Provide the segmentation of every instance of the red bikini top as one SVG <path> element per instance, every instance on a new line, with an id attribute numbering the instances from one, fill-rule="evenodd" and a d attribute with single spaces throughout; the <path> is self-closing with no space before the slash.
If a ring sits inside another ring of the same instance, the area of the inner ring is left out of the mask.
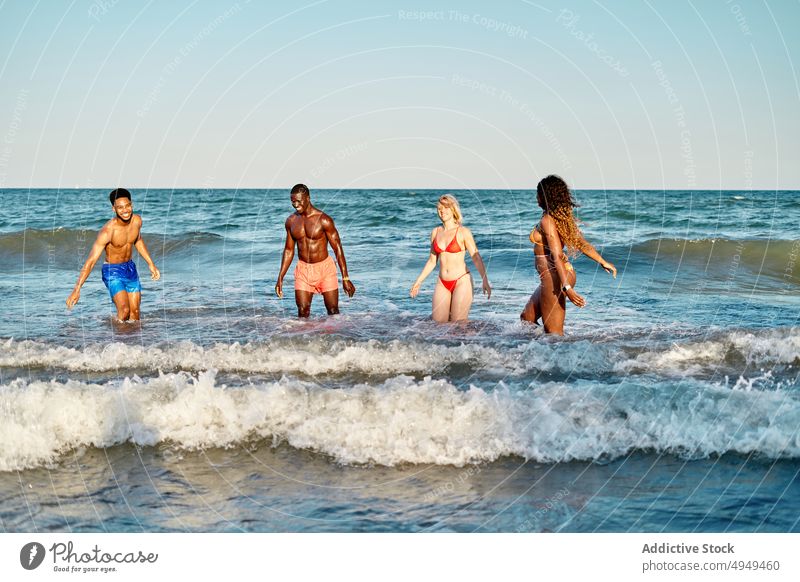
<path id="1" fill-rule="evenodd" d="M 445 249 L 440 248 L 437 242 L 437 237 L 434 237 L 433 244 L 433 250 L 437 255 L 443 252 L 452 253 L 457 253 L 462 251 L 457 241 L 457 236 L 460 225 L 456 230 L 454 237 Z"/>

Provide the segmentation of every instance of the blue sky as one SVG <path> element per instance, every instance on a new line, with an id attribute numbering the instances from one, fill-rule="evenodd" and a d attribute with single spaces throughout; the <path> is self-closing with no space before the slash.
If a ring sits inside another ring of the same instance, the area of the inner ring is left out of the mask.
<path id="1" fill-rule="evenodd" d="M 284 188 L 303 181 L 313 188 L 531 188 L 547 173 L 560 173 L 576 188 L 763 189 L 800 187 L 800 61 L 800 40 L 792 28 L 800 22 L 800 3 L 713 0 L 621 2 L 356 2 L 331 0 L 306 3 L 74 1 L 5 2 L 0 7 L 0 187 L 203 187 Z"/>

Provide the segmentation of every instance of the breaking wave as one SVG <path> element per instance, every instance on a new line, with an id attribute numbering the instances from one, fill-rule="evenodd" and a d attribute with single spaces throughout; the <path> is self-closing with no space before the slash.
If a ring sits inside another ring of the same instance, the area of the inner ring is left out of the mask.
<path id="1" fill-rule="evenodd" d="M 696 457 L 732 452 L 778 458 L 800 458 L 800 402 L 797 392 L 740 389 L 692 381 L 652 384 L 630 380 L 611 385 L 580 381 L 568 384 L 551 382 L 516 391 L 501 384 L 494 390 L 460 390 L 448 381 L 397 376 L 377 384 L 363 384 L 333 390 L 295 379 L 233 387 L 219 384 L 212 370 L 194 376 L 184 372 L 145 379 L 135 377 L 100 385 L 72 380 L 66 382 L 14 380 L 0 387 L 0 471 L 10 471 L 56 464 L 64 454 L 81 447 L 109 447 L 125 443 L 195 450 L 243 445 L 264 439 L 325 454 L 342 463 L 394 465 L 413 462 L 452 465 L 491 461 L 510 454 L 542 462 L 611 459 L 638 449 Z"/>

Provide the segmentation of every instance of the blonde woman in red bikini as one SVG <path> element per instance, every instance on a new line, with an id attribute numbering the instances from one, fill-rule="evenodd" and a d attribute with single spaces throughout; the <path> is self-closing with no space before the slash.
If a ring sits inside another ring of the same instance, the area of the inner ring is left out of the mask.
<path id="1" fill-rule="evenodd" d="M 520 316 L 522 320 L 535 323 L 541 318 L 546 332 L 562 336 L 566 312 L 566 298 L 579 307 L 585 306 L 586 300 L 574 290 L 576 275 L 568 257 L 581 252 L 598 263 L 604 269 L 616 278 L 617 271 L 613 264 L 604 260 L 591 244 L 587 242 L 578 228 L 573 213 L 573 208 L 577 206 L 566 183 L 559 176 L 551 175 L 540 181 L 537 187 L 537 201 L 543 212 L 540 222 L 530 233 L 530 240 L 534 245 L 535 265 L 540 278 L 540 285 L 531 296 Z"/>
<path id="2" fill-rule="evenodd" d="M 437 322 L 460 321 L 467 320 L 473 298 L 473 285 L 472 276 L 466 266 L 465 253 L 468 252 L 481 276 L 483 292 L 490 298 L 491 290 L 485 267 L 470 230 L 462 225 L 462 217 L 459 205 L 455 197 L 448 194 L 440 197 L 436 208 L 442 225 L 433 229 L 431 233 L 431 245 L 430 256 L 423 269 L 410 291 L 412 299 L 418 295 L 420 286 L 435 267 L 438 260 L 440 267 L 439 276 L 433 296 L 432 319 Z"/>

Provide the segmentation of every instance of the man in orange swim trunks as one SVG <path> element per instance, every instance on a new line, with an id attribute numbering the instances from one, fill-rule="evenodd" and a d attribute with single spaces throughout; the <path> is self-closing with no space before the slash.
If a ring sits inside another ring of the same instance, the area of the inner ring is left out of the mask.
<path id="1" fill-rule="evenodd" d="M 315 293 L 322 293 L 328 315 L 338 314 L 338 281 L 335 262 L 328 252 L 327 245 L 330 243 L 342 274 L 343 288 L 350 298 L 356 290 L 349 277 L 345 258 L 339 235 L 332 218 L 312 205 L 308 188 L 302 184 L 296 184 L 291 191 L 291 202 L 296 211 L 286 219 L 285 226 L 287 235 L 279 274 L 275 288 L 278 297 L 283 298 L 283 280 L 293 260 L 296 244 L 299 254 L 299 261 L 295 270 L 295 296 L 299 317 L 309 317 L 312 298 Z"/>

